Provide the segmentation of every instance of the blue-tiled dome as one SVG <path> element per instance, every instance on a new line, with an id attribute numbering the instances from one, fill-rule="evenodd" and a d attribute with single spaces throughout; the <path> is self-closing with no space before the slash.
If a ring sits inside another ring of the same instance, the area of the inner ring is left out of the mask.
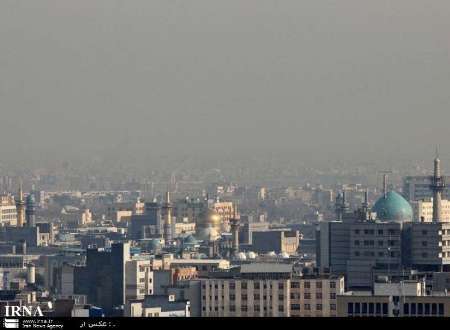
<path id="1" fill-rule="evenodd" d="M 373 207 L 372 211 L 377 213 L 377 219 L 383 220 L 404 221 L 411 221 L 413 217 L 413 211 L 411 206 L 408 201 L 399 194 L 393 191 L 389 191 L 386 195 L 379 198 Z"/>

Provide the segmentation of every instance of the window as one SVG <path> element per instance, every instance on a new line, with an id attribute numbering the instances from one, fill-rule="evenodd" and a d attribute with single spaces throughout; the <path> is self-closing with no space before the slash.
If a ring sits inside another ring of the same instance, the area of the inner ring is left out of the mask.
<path id="1" fill-rule="evenodd" d="M 236 309 L 235 305 L 230 305 L 230 312 L 235 312 L 236 310 Z"/>
<path id="2" fill-rule="evenodd" d="M 360 252 L 359 251 L 355 251 L 355 253 L 354 253 L 356 257 L 359 257 L 360 256 Z"/>
<path id="3" fill-rule="evenodd" d="M 353 306 L 354 308 L 353 304 L 354 303 L 348 303 L 347 306 L 347 314 L 353 314 L 353 309 L 354 311 Z"/>
<path id="4" fill-rule="evenodd" d="M 378 230 L 378 235 L 383 235 L 384 234 L 383 230 Z"/>
<path id="5" fill-rule="evenodd" d="M 279 290 L 283 290 L 284 288 L 284 283 L 279 283 L 278 288 Z"/>
<path id="6" fill-rule="evenodd" d="M 336 311 L 336 304 L 330 304 L 330 310 L 332 311 Z"/>
<path id="7" fill-rule="evenodd" d="M 278 311 L 280 312 L 284 312 L 284 306 L 283 305 L 279 305 L 278 307 Z"/>
<path id="8" fill-rule="evenodd" d="M 242 282 L 241 285 L 241 289 L 245 290 L 246 288 L 247 290 L 247 283 L 246 282 Z"/>
<path id="9" fill-rule="evenodd" d="M 427 235 L 427 230 L 422 230 L 422 235 L 425 236 Z"/>
<path id="10" fill-rule="evenodd" d="M 317 312 L 318 311 L 322 311 L 322 304 L 317 304 L 316 307 Z"/>
<path id="11" fill-rule="evenodd" d="M 438 306 L 438 312 L 439 316 L 443 316 L 444 314 L 444 305 L 443 303 L 439 303 Z"/>
<path id="12" fill-rule="evenodd" d="M 322 299 L 322 293 L 316 293 L 316 299 Z"/>
<path id="13" fill-rule="evenodd" d="M 378 252 L 378 257 L 384 257 L 384 252 Z"/>
<path id="14" fill-rule="evenodd" d="M 254 310 L 255 312 L 259 312 L 260 310 L 260 306 L 258 305 L 254 305 Z"/>
<path id="15" fill-rule="evenodd" d="M 366 303 L 362 303 L 362 312 L 363 314 L 367 314 L 368 310 L 368 304 Z"/>
<path id="16" fill-rule="evenodd" d="M 248 311 L 248 307 L 246 305 L 242 305 L 241 307 L 241 311 L 243 312 L 247 312 Z"/>
<path id="17" fill-rule="evenodd" d="M 360 241 L 359 240 L 355 240 L 354 243 L 355 246 L 359 246 L 360 245 Z"/>
<path id="18" fill-rule="evenodd" d="M 422 258 L 428 258 L 428 253 L 427 252 L 423 252 L 422 254 Z"/>
<path id="19" fill-rule="evenodd" d="M 254 294 L 254 300 L 260 300 L 260 294 Z"/>
<path id="20" fill-rule="evenodd" d="M 255 282 L 254 285 L 254 289 L 260 289 L 260 283 L 259 282 Z"/>
<path id="21" fill-rule="evenodd" d="M 305 304 L 304 307 L 305 310 L 310 311 L 311 309 L 311 308 L 310 304 Z"/>
<path id="22" fill-rule="evenodd" d="M 409 304 L 407 303 L 406 302 L 403 306 L 403 314 L 405 315 L 409 315 Z"/>
<path id="23" fill-rule="evenodd" d="M 336 282 L 330 282 L 330 288 L 336 288 Z"/>
<path id="24" fill-rule="evenodd" d="M 308 299 L 307 300 L 311 299 L 311 294 L 309 293 L 304 293 L 304 299 Z"/>
<path id="25" fill-rule="evenodd" d="M 336 293 L 330 293 L 330 299 L 334 299 L 332 300 L 336 299 Z"/>
<path id="26" fill-rule="evenodd" d="M 381 303 L 376 303 L 376 314 L 381 314 Z"/>
<path id="27" fill-rule="evenodd" d="M 437 315 L 437 304 L 435 303 L 434 302 L 431 306 L 431 314 L 433 315 Z"/>
<path id="28" fill-rule="evenodd" d="M 384 241 L 380 240 L 378 242 L 378 246 L 382 247 L 384 245 Z"/>
<path id="29" fill-rule="evenodd" d="M 422 241 L 422 246 L 425 247 L 429 244 L 426 244 L 429 242 L 426 241 Z"/>
<path id="30" fill-rule="evenodd" d="M 431 304 L 427 303 L 423 305 L 425 305 L 425 315 L 430 315 L 430 305 Z"/>
<path id="31" fill-rule="evenodd" d="M 300 311 L 300 304 L 291 304 L 291 310 L 298 311 Z"/>
<path id="32" fill-rule="evenodd" d="M 291 282 L 291 288 L 300 288 L 300 283 L 298 282 Z"/>
<path id="33" fill-rule="evenodd" d="M 241 296 L 241 300 L 243 301 L 247 301 L 248 299 L 247 295 L 245 294 Z"/>
<path id="34" fill-rule="evenodd" d="M 309 290 L 310 286 L 310 282 L 306 281 L 304 283 L 304 288 L 308 288 Z"/>
<path id="35" fill-rule="evenodd" d="M 284 299 L 284 295 L 280 294 L 278 297 L 279 301 L 283 301 Z"/>
<path id="36" fill-rule="evenodd" d="M 423 315 L 423 305 L 422 303 L 418 303 L 418 315 Z"/>
<path id="37" fill-rule="evenodd" d="M 373 314 L 374 312 L 374 303 L 369 303 L 369 314 Z"/>
<path id="38" fill-rule="evenodd" d="M 235 288 L 235 283 L 233 282 L 234 283 L 230 283 L 229 286 L 230 290 L 234 290 Z"/>
<path id="39" fill-rule="evenodd" d="M 321 289 L 322 287 L 322 282 L 321 281 L 317 281 L 316 283 L 316 287 L 317 289 Z"/>
<path id="40" fill-rule="evenodd" d="M 231 296 L 230 294 L 230 299 L 231 301 L 235 301 L 235 296 L 233 293 Z"/>
<path id="41" fill-rule="evenodd" d="M 359 234 L 360 232 L 359 228 L 358 230 L 357 228 L 354 232 L 355 234 Z"/>
<path id="42" fill-rule="evenodd" d="M 383 314 L 386 315 L 388 314 L 388 305 L 387 303 L 383 303 Z"/>
<path id="43" fill-rule="evenodd" d="M 355 313 L 358 314 L 360 313 L 360 303 L 355 303 Z"/>
<path id="44" fill-rule="evenodd" d="M 411 307 L 410 310 L 411 310 L 411 314 L 414 315 L 416 314 L 416 304 L 414 303 L 412 303 L 410 307 Z"/>

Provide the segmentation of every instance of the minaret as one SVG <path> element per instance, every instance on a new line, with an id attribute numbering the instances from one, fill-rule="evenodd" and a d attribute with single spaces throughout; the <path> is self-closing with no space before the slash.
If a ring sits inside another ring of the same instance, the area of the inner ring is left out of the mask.
<path id="1" fill-rule="evenodd" d="M 35 210 L 36 212 L 35 200 L 34 196 L 31 192 L 27 197 L 26 202 L 26 222 L 28 227 L 35 227 L 36 223 L 35 222 Z"/>
<path id="2" fill-rule="evenodd" d="M 172 240 L 172 227 L 171 210 L 172 208 L 170 200 L 170 194 L 168 190 L 166 193 L 165 200 L 164 205 L 163 203 L 162 209 L 164 212 L 164 222 L 163 237 L 166 243 Z"/>
<path id="3" fill-rule="evenodd" d="M 433 192 L 433 222 L 437 223 L 441 221 L 441 216 L 442 206 L 441 208 L 442 191 L 444 190 L 445 186 L 444 178 L 441 175 L 441 171 L 440 160 L 437 152 L 434 162 L 434 174 L 431 180 L 432 181 L 431 188 Z"/>
<path id="4" fill-rule="evenodd" d="M 17 218 L 17 227 L 23 227 L 25 224 L 25 202 L 23 196 L 22 182 L 20 182 L 20 185 L 17 200 L 16 198 Z"/>
<path id="5" fill-rule="evenodd" d="M 238 215 L 237 210 L 235 207 L 234 215 L 230 220 L 231 229 L 232 235 L 232 255 L 236 255 L 239 251 L 239 232 L 240 222 L 240 218 Z"/>

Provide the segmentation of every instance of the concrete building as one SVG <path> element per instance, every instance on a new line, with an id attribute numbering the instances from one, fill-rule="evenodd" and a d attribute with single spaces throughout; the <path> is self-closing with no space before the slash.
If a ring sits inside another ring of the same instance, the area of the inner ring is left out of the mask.
<path id="1" fill-rule="evenodd" d="M 338 317 L 428 317 L 450 317 L 450 296 L 402 296 L 380 295 L 357 295 L 350 294 L 338 296 Z"/>
<path id="2" fill-rule="evenodd" d="M 343 294 L 345 289 L 344 276 L 320 275 L 306 275 L 308 276 L 299 277 L 291 279 L 290 288 L 290 317 L 337 317 L 337 296 Z"/>
<path id="3" fill-rule="evenodd" d="M 128 302 L 125 308 L 125 316 L 128 317 L 190 317 L 190 301 L 177 301 L 174 295 L 162 295 L 160 296 L 147 296 L 143 299 L 139 300 L 132 300 Z"/>
<path id="4" fill-rule="evenodd" d="M 433 198 L 429 198 L 429 199 L 410 202 L 413 208 L 413 222 L 433 222 Z M 450 222 L 450 200 L 441 200 L 441 209 L 440 222 Z"/>
<path id="5" fill-rule="evenodd" d="M 300 236 L 298 231 L 284 230 L 280 230 L 272 229 L 274 230 L 260 231 L 253 232 L 252 237 L 252 243 L 251 248 L 254 252 L 261 253 L 267 253 L 273 251 L 278 254 L 284 254 L 293 255 L 297 254 L 300 242 Z"/>
<path id="6" fill-rule="evenodd" d="M 17 226 L 17 214 L 16 203 L 12 195 L 3 195 L 1 196 L 0 197 L 0 225 L 3 226 Z"/>
<path id="7" fill-rule="evenodd" d="M 292 265 L 286 264 L 258 264 L 243 264 L 239 268 L 224 272 L 220 272 L 210 273 L 208 279 L 201 279 L 202 312 L 201 313 L 202 317 L 286 317 L 290 316 L 290 281 L 292 273 Z"/>
<path id="8" fill-rule="evenodd" d="M 403 179 L 403 187 L 402 192 L 405 198 L 410 202 L 431 199 L 433 196 L 433 192 L 431 187 L 432 181 L 432 176 L 408 176 Z M 450 187 L 446 186 L 443 191 L 442 196 L 443 199 L 446 199 L 450 198 Z M 450 177 L 446 176 L 442 176 L 443 182 L 450 182 Z"/>
<path id="9" fill-rule="evenodd" d="M 114 315 L 116 309 L 124 306 L 126 298 L 126 284 L 125 280 L 126 268 L 126 264 L 130 259 L 130 243 L 113 243 L 110 250 L 100 249 L 88 249 L 86 259 L 86 267 L 75 267 L 74 278 L 74 294 L 87 295 L 87 303 L 104 308 L 107 315 Z"/>

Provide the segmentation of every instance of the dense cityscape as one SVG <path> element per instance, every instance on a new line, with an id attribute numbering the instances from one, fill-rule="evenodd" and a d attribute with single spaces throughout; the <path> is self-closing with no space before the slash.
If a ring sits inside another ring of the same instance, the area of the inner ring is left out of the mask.
<path id="1" fill-rule="evenodd" d="M 450 193 L 438 154 L 427 175 L 404 176 L 398 185 L 390 181 L 391 171 L 378 171 L 375 184 L 358 183 L 354 177 L 347 178 L 349 183 L 288 185 L 273 183 L 267 185 L 231 183 L 217 168 L 206 172 L 202 180 L 192 181 L 188 173 L 172 173 L 165 182 L 154 180 L 133 180 L 120 184 L 120 190 L 97 190 L 98 186 L 111 185 L 106 178 L 99 183 L 94 176 L 87 178 L 90 190 L 51 190 L 63 184 L 82 185 L 82 180 L 54 175 L 2 176 L 0 244 L 1 305 L 3 313 L 25 306 L 44 317 L 269 317 L 450 316 L 450 244 Z"/>

